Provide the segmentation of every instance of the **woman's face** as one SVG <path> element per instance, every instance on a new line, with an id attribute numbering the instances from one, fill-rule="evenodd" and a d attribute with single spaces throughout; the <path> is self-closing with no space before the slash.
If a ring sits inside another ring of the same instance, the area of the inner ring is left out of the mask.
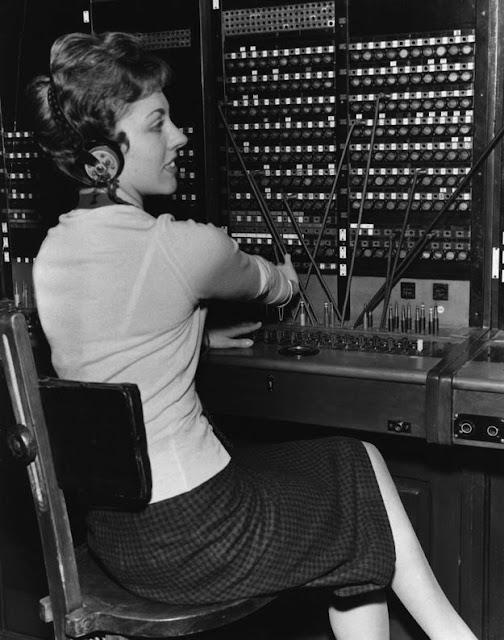
<path id="1" fill-rule="evenodd" d="M 187 143 L 187 138 L 183 132 L 174 125 L 170 118 L 168 101 L 162 92 L 156 92 L 135 102 L 128 111 L 117 123 L 116 133 L 123 131 L 127 135 L 128 144 L 121 145 L 124 156 L 124 167 L 119 177 L 118 187 L 138 204 L 142 204 L 144 195 L 168 195 L 174 193 L 177 187 L 177 168 L 175 163 L 179 149 Z"/>

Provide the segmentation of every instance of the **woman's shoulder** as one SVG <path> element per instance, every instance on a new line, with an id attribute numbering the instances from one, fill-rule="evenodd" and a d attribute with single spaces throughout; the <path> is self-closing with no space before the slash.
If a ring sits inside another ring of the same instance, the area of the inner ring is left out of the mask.
<path id="1" fill-rule="evenodd" d="M 161 232 L 168 231 L 172 238 L 185 239 L 189 242 L 193 243 L 202 242 L 229 242 L 230 239 L 225 230 L 210 223 L 199 222 L 193 219 L 183 220 L 177 220 L 170 214 L 163 214 L 157 218 L 157 223 Z"/>
<path id="2" fill-rule="evenodd" d="M 114 204 L 116 203 L 102 206 L 88 207 L 77 206 L 59 216 L 59 221 L 71 220 L 76 219 L 89 220 L 95 218 L 100 218 L 104 219 L 111 218 L 119 218 L 121 219 L 134 217 L 137 220 L 155 220 L 151 215 L 144 210 L 129 204 Z"/>

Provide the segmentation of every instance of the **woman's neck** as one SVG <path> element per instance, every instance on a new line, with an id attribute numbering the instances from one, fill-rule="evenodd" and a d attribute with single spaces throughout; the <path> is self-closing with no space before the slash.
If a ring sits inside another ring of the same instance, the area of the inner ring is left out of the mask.
<path id="1" fill-rule="evenodd" d="M 79 195 L 78 208 L 97 208 L 117 204 L 121 204 L 130 205 L 140 209 L 143 209 L 142 203 L 136 200 L 121 189 L 117 189 L 115 193 L 114 192 L 115 198 L 111 197 L 108 190 L 105 188 L 88 188 L 80 189 Z"/>
<path id="2" fill-rule="evenodd" d="M 118 185 L 115 191 L 115 194 L 118 200 L 125 202 L 140 209 L 143 209 L 143 200 L 140 195 L 137 194 L 133 195 Z"/>

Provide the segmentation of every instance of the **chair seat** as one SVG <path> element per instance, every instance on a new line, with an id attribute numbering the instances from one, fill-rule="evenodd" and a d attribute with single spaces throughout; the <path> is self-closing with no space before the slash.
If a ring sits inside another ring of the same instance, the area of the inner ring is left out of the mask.
<path id="1" fill-rule="evenodd" d="M 66 632 L 69 636 L 78 637 L 97 632 L 112 634 L 146 637 L 175 637 L 216 628 L 239 619 L 257 610 L 273 600 L 275 596 L 253 598 L 201 606 L 173 605 L 152 601 L 135 595 L 124 589 L 108 577 L 85 549 L 81 549 L 77 555 L 83 600 L 83 607 L 67 614 Z"/>

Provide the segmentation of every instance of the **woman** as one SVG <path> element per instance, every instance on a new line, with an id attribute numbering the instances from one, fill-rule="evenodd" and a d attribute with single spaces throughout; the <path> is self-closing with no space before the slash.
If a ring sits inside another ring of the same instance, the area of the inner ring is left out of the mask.
<path id="1" fill-rule="evenodd" d="M 169 105 L 163 91 L 170 75 L 165 64 L 144 50 L 133 36 L 119 33 L 97 35 L 72 34 L 58 38 L 51 51 L 50 76 L 36 78 L 31 88 L 36 105 L 40 143 L 61 170 L 81 183 L 80 202 L 50 230 L 36 260 L 34 278 L 40 318 L 51 348 L 54 368 L 62 378 L 138 384 L 142 398 L 153 478 L 153 499 L 145 510 L 135 513 L 93 512 L 88 515 L 89 544 L 111 574 L 125 587 L 145 597 L 183 603 L 221 601 L 305 586 L 328 586 L 336 594 L 329 613 L 332 629 L 339 640 L 389 638 L 388 619 L 384 588 L 389 584 L 431 639 L 450 640 L 475 638 L 441 591 L 427 563 L 382 458 L 374 446 L 343 438 L 261 445 L 227 451 L 205 418 L 193 383 L 204 333 L 205 299 L 252 300 L 283 307 L 298 291 L 298 280 L 289 256 L 279 266 L 241 252 L 236 243 L 218 228 L 189 221 L 177 222 L 169 214 L 153 218 L 142 208 L 146 195 L 174 193 L 177 185 L 176 155 L 187 139 L 170 119 Z M 245 336 L 259 325 L 252 324 L 209 333 L 209 347 L 250 346 L 252 341 Z"/>

